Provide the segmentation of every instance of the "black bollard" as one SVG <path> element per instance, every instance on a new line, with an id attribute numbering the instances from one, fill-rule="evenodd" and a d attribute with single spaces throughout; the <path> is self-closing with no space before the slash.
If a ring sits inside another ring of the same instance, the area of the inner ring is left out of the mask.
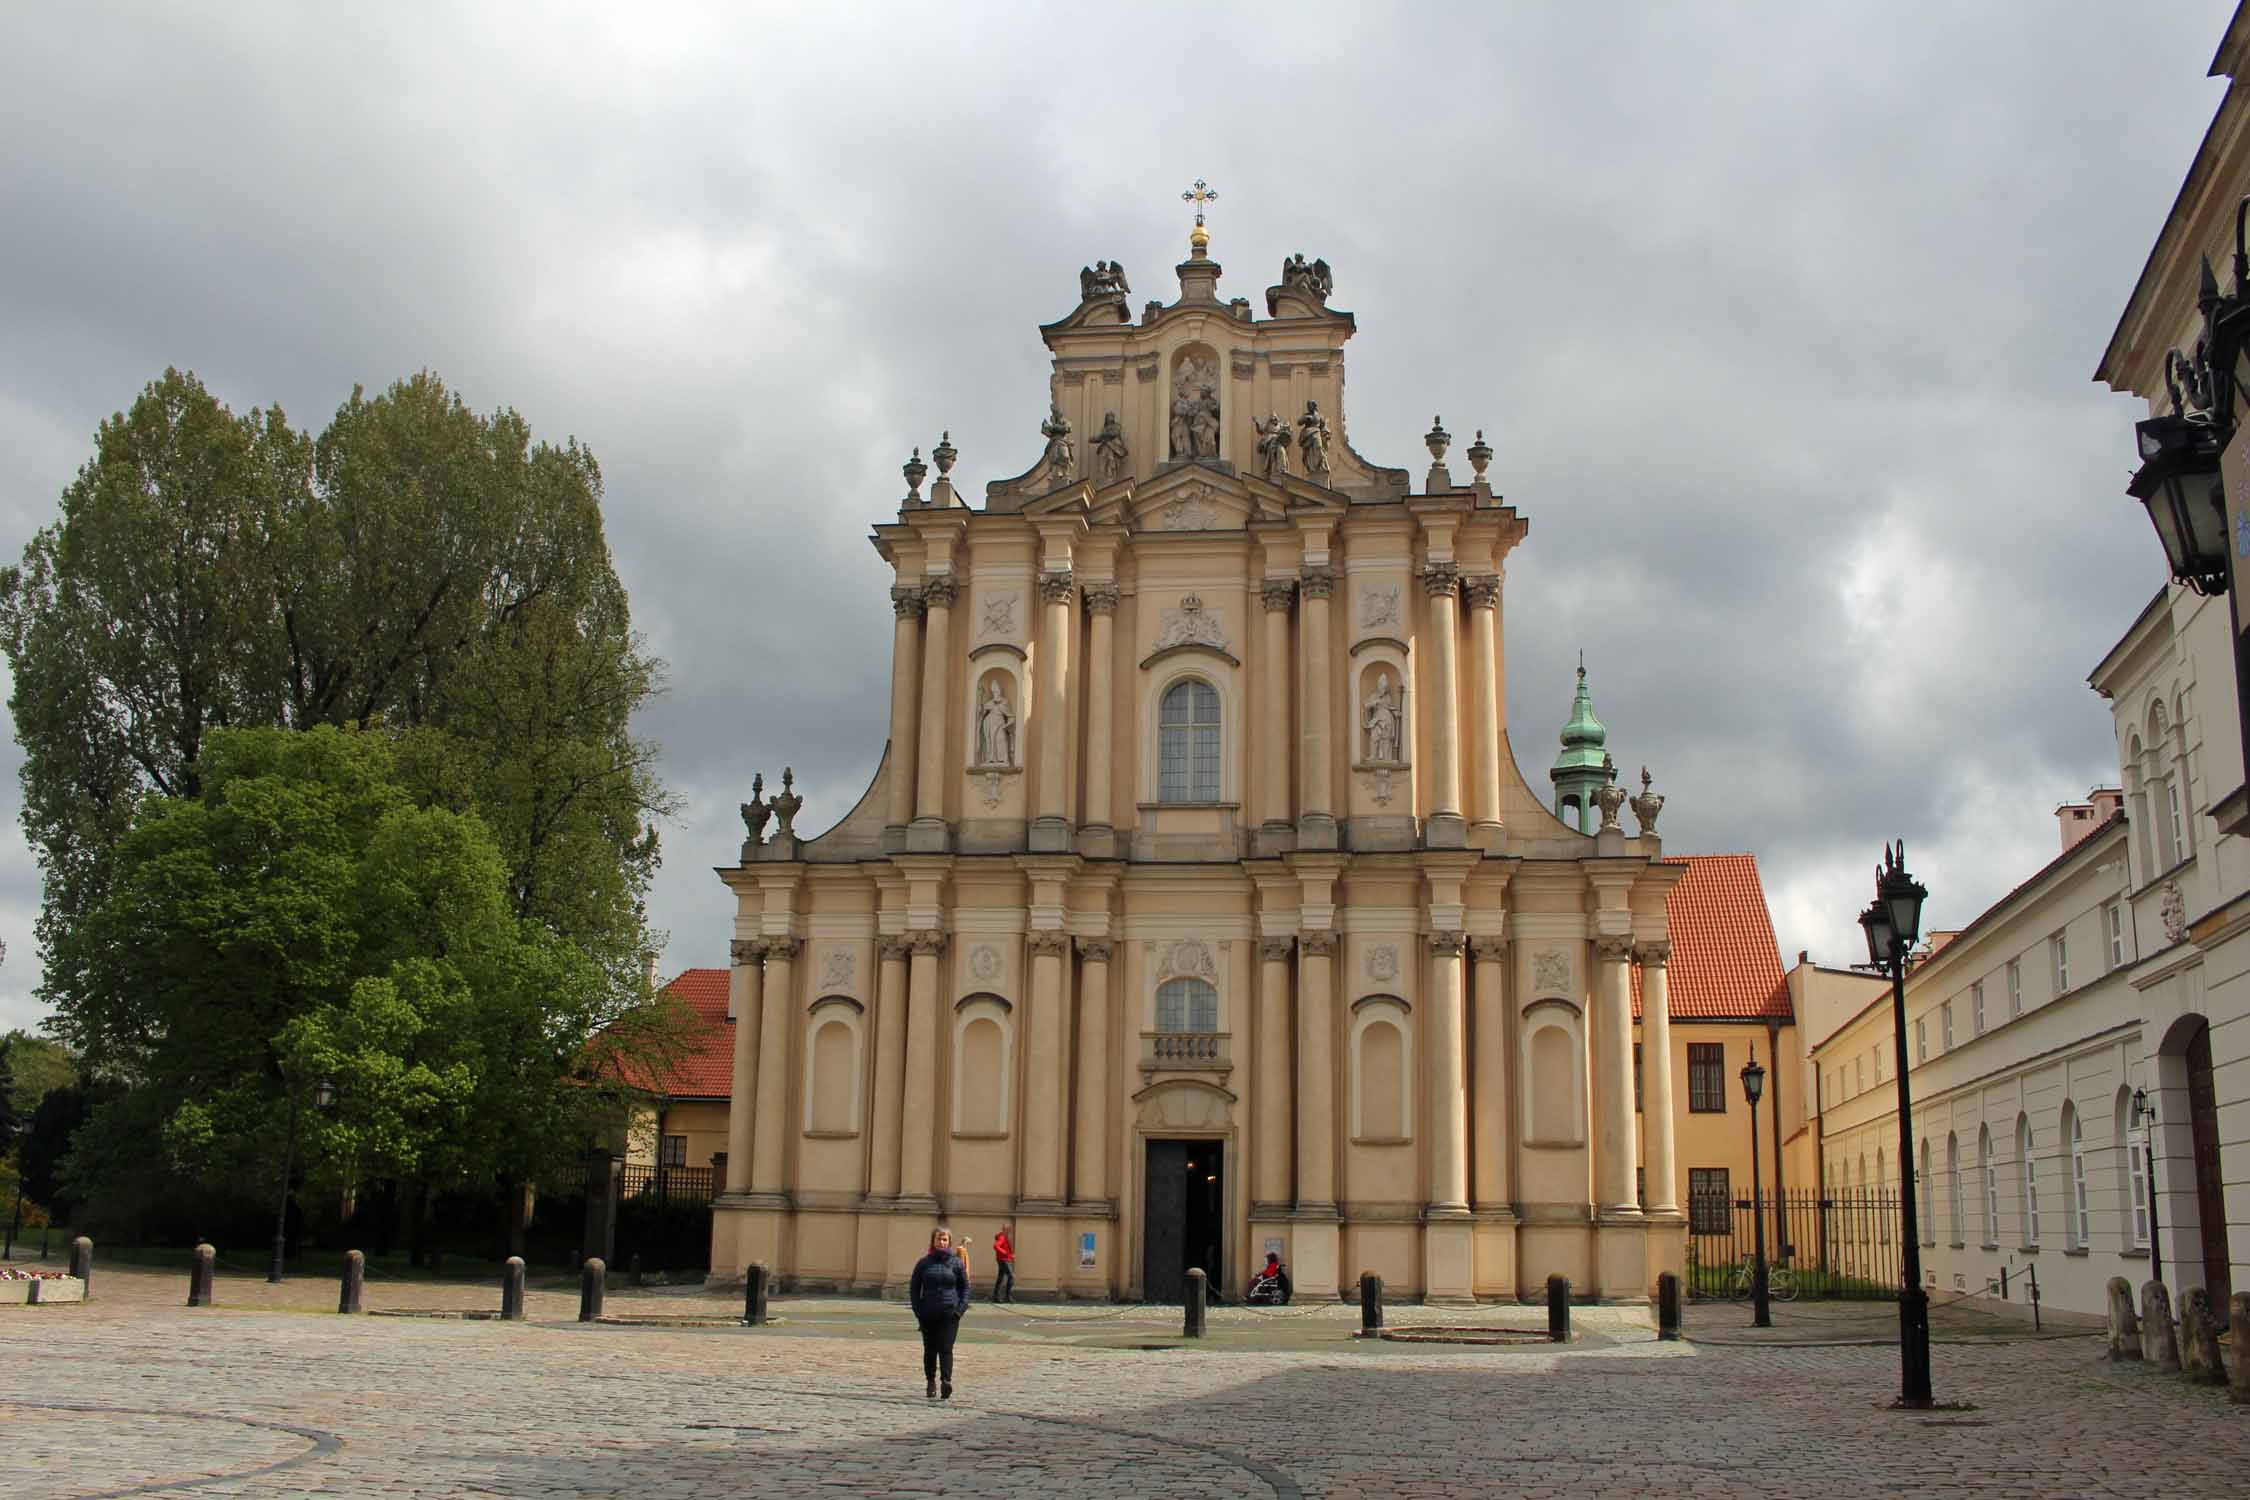
<path id="1" fill-rule="evenodd" d="M 631 1285 L 638 1287 L 644 1285 L 644 1276 L 641 1256 L 636 1252 L 629 1258 L 629 1273 Z"/>
<path id="2" fill-rule="evenodd" d="M 93 1243 L 89 1237 L 79 1236 L 72 1241 L 69 1269 L 69 1274 L 83 1283 L 83 1296 L 90 1300 L 91 1294 L 90 1285 Z"/>
<path id="3" fill-rule="evenodd" d="M 1184 1291 L 1184 1314 L 1183 1337 L 1200 1338 L 1204 1336 L 1205 1326 L 1207 1279 L 1202 1269 L 1191 1269 L 1186 1272 Z"/>
<path id="4" fill-rule="evenodd" d="M 361 1251 L 355 1249 L 346 1252 L 342 1271 L 338 1313 L 345 1315 L 359 1314 L 362 1310 L 362 1299 L 364 1275 L 364 1257 Z"/>
<path id="5" fill-rule="evenodd" d="M 1658 1336 L 1661 1341 L 1675 1341 L 1681 1338 L 1681 1283 L 1678 1275 L 1669 1272 L 1660 1274 L 1658 1281 Z"/>
<path id="6" fill-rule="evenodd" d="M 1382 1279 L 1371 1271 L 1363 1271 L 1360 1280 L 1360 1302 L 1363 1334 L 1374 1334 L 1383 1327 L 1382 1290 Z"/>
<path id="7" fill-rule="evenodd" d="M 191 1277 L 188 1305 L 192 1307 L 214 1305 L 215 1248 L 207 1243 L 200 1243 L 194 1248 L 191 1266 Z"/>
<path id="8" fill-rule="evenodd" d="M 1570 1321 L 1571 1283 L 1567 1277 L 1558 1274 L 1549 1276 L 1547 1283 L 1547 1299 L 1550 1342 L 1569 1342 L 1571 1336 Z"/>
<path id="9" fill-rule="evenodd" d="M 767 1324 L 770 1320 L 768 1301 L 770 1281 L 770 1268 L 763 1261 L 753 1261 L 746 1267 L 744 1320 L 747 1325 L 755 1327 Z"/>
<path id="10" fill-rule="evenodd" d="M 606 1266 L 600 1257 L 587 1257 L 581 1268 L 581 1300 L 578 1322 L 592 1321 L 602 1316 L 605 1294 Z"/>
<path id="11" fill-rule="evenodd" d="M 522 1257 L 510 1256 L 505 1262 L 503 1280 L 501 1318 L 508 1321 L 520 1321 L 524 1319 L 525 1262 Z"/>

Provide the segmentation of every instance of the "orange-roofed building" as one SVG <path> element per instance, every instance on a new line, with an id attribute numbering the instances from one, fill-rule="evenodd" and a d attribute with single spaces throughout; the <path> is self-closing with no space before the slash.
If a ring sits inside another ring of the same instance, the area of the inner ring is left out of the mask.
<path id="1" fill-rule="evenodd" d="M 627 1133 L 625 1154 L 627 1167 L 720 1168 L 713 1182 L 723 1181 L 734 1025 L 727 1014 L 729 972 L 721 968 L 689 968 L 662 987 L 662 991 L 684 1003 L 697 1017 L 686 1050 L 650 1088 L 661 1097 L 655 1105 L 637 1115 Z"/>

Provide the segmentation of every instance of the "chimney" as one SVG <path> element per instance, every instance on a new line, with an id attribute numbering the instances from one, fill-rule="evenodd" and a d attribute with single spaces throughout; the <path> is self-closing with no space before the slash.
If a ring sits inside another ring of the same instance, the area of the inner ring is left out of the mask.
<path id="1" fill-rule="evenodd" d="M 658 955 L 653 951 L 644 952 L 644 972 L 648 996 L 653 999 L 661 988 L 658 975 Z"/>
<path id="2" fill-rule="evenodd" d="M 2122 811 L 2122 793 L 2120 789 L 2109 787 L 2094 787 L 2085 802 L 2061 804 L 2056 808 L 2062 851 L 2067 852 L 2097 828 Z"/>

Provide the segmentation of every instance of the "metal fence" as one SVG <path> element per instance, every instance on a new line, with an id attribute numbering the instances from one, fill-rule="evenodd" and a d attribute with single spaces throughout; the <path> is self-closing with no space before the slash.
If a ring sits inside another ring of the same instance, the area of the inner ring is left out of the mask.
<path id="1" fill-rule="evenodd" d="M 1752 1260 L 1757 1217 L 1763 1215 L 1769 1266 L 1789 1268 L 1799 1297 L 1873 1300 L 1897 1297 L 1901 1283 L 1901 1203 L 1896 1192 L 1854 1190 L 1826 1195 L 1813 1190 L 1761 1196 L 1754 1207 L 1750 1198 L 1691 1197 L 1686 1265 L 1689 1296 L 1710 1299 L 1730 1296 L 1737 1270 Z"/>
<path id="2" fill-rule="evenodd" d="M 717 1191 L 715 1168 L 701 1167 L 626 1164 L 621 1169 L 620 1193 L 626 1199 L 649 1196 L 669 1201 L 702 1203 L 712 1201 Z"/>

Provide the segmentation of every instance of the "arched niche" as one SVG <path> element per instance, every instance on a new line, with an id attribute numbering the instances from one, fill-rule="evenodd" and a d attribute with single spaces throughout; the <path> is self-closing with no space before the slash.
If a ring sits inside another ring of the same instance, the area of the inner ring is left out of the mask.
<path id="1" fill-rule="evenodd" d="M 1401 770 L 1411 764 L 1413 739 L 1411 698 L 1404 654 L 1396 645 L 1386 642 L 1370 642 L 1353 657 L 1355 766 L 1359 768 Z"/>
<path id="2" fill-rule="evenodd" d="M 952 1135 L 959 1138 L 991 1139 L 1007 1137 L 1011 1128 L 1013 1046 L 1014 1042 L 1012 1008 L 1007 1000 L 993 994 L 974 994 L 956 1002 L 953 1035 Z"/>
<path id="3" fill-rule="evenodd" d="M 1166 456 L 1174 461 L 1223 457 L 1224 428 L 1222 403 L 1226 393 L 1220 356 L 1210 345 L 1197 342 L 1183 345 L 1172 356 L 1166 394 Z"/>
<path id="4" fill-rule="evenodd" d="M 1355 1002 L 1351 1009 L 1350 1034 L 1351 1088 L 1351 1134 L 1355 1145 L 1389 1145 L 1409 1143 L 1414 1137 L 1414 1055 L 1409 1006 L 1396 995 L 1369 995 Z"/>
<path id="5" fill-rule="evenodd" d="M 1523 1133 L 1527 1148 L 1577 1148 L 1585 1146 L 1586 1097 L 1584 1023 L 1582 1008 L 1567 1000 L 1551 997 L 1536 1000 L 1525 1007 L 1522 1020 L 1524 1042 Z"/>
<path id="6" fill-rule="evenodd" d="M 806 1020 L 806 1086 L 804 1092 L 804 1131 L 808 1136 L 835 1138 L 858 1135 L 862 1104 L 864 1008 L 858 1000 L 837 994 L 817 999 L 808 1009 Z"/>

